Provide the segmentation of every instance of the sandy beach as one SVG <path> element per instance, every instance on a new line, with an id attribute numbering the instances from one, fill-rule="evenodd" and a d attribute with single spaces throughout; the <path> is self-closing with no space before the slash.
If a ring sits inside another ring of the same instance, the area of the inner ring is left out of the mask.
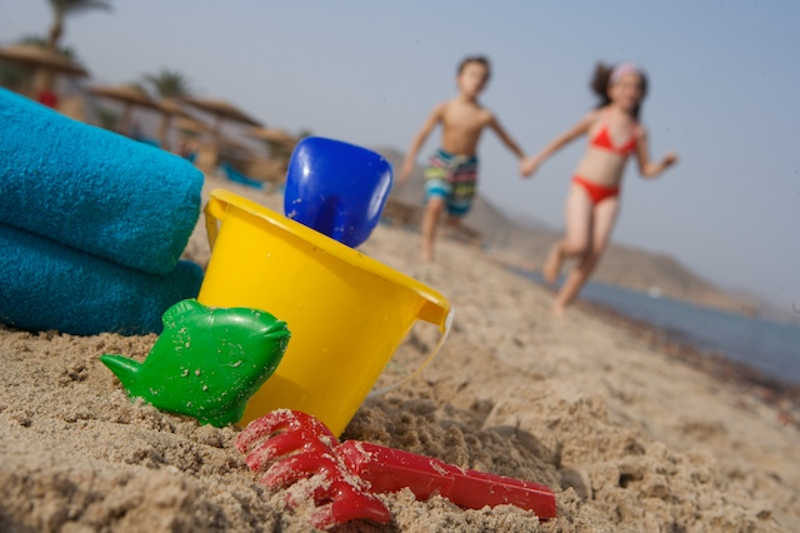
<path id="1" fill-rule="evenodd" d="M 723 379 L 686 362 L 649 336 L 588 306 L 576 306 L 564 321 L 550 316 L 550 292 L 509 272 L 479 250 L 443 241 L 434 265 L 419 265 L 417 235 L 380 225 L 362 251 L 441 290 L 453 303 L 456 314 L 454 329 L 442 351 L 420 377 L 381 397 L 365 402 L 347 429 L 343 438 L 356 438 L 427 454 L 458 465 L 548 484 L 557 494 L 558 518 L 541 523 L 531 514 L 510 506 L 466 512 L 440 498 L 418 503 L 408 491 L 382 497 L 395 517 L 386 529 L 355 522 L 343 531 L 792 531 L 800 528 L 800 437 L 796 403 L 734 379 Z M 117 381 L 97 358 L 104 353 L 120 353 L 143 360 L 156 336 L 124 337 L 115 334 L 81 337 L 50 332 L 32 333 L 0 328 L 0 531 L 307 531 L 308 508 L 286 509 L 284 492 L 271 493 L 257 483 L 233 445 L 235 428 L 218 429 L 128 401 Z M 437 339 L 435 327 L 420 323 L 389 364 L 376 386 L 384 386 L 413 371 Z M 205 188 L 231 188 L 281 212 L 281 198 L 209 178 Z M 210 254 L 200 222 L 184 255 L 204 265 Z"/>

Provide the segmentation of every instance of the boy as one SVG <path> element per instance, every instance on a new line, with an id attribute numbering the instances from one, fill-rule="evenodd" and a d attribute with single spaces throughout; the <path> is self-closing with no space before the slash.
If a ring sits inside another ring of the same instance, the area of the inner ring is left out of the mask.
<path id="1" fill-rule="evenodd" d="M 522 161 L 525 155 L 518 145 L 510 138 L 494 115 L 476 100 L 490 78 L 490 62 L 485 56 L 470 56 L 463 59 L 458 66 L 456 79 L 459 93 L 455 98 L 436 106 L 412 142 L 398 177 L 400 184 L 408 179 L 421 147 L 437 124 L 442 123 L 442 147 L 433 155 L 425 172 L 426 205 L 422 223 L 422 255 L 424 260 L 432 261 L 435 232 L 444 208 L 456 224 L 470 209 L 476 188 L 477 164 L 476 148 L 484 127 L 490 127 L 510 150 Z"/>

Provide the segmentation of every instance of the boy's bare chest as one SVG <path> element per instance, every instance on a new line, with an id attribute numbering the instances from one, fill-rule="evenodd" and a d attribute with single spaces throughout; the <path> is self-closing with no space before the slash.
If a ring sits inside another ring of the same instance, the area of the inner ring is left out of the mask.
<path id="1" fill-rule="evenodd" d="M 465 131 L 478 131 L 487 125 L 488 121 L 487 114 L 484 110 L 464 109 L 451 109 L 446 112 L 443 118 L 444 127 L 447 129 L 453 129 Z"/>

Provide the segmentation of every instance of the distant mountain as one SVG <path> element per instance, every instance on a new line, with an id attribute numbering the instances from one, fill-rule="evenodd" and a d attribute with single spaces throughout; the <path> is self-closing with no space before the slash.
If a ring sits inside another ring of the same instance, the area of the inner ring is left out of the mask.
<path id="1" fill-rule="evenodd" d="M 753 315 L 757 313 L 760 305 L 754 298 L 722 289 L 698 275 L 669 255 L 649 251 L 626 245 L 612 244 L 598 267 L 594 278 L 602 282 L 622 286 L 641 291 L 651 291 L 665 296 L 698 304 Z M 465 225 L 480 233 L 482 247 L 502 262 L 532 270 L 539 269 L 550 246 L 561 236 L 561 232 L 532 216 L 508 216 L 478 193 L 472 209 L 464 221 Z M 424 187 L 423 168 L 417 164 L 411 177 L 404 185 L 395 185 L 390 198 L 421 207 L 424 201 Z M 374 149 L 382 154 L 398 171 L 405 153 L 393 148 L 379 147 Z"/>

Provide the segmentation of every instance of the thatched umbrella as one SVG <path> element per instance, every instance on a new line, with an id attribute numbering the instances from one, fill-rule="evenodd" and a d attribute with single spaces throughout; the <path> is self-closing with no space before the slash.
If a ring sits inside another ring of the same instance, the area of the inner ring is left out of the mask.
<path id="1" fill-rule="evenodd" d="M 288 161 L 293 150 L 299 139 L 284 130 L 272 128 L 273 129 L 263 128 L 250 128 L 247 133 L 250 136 L 265 141 L 269 148 L 269 155 L 271 159 L 275 159 L 281 161 L 284 166 L 288 165 Z"/>
<path id="2" fill-rule="evenodd" d="M 175 123 L 175 127 L 182 132 L 192 135 L 200 135 L 211 131 L 211 127 L 194 117 L 188 116 L 182 116 L 177 119 Z"/>
<path id="3" fill-rule="evenodd" d="M 35 67 L 45 68 L 52 71 L 81 77 L 88 76 L 88 72 L 83 66 L 60 53 L 40 46 L 29 44 L 19 44 L 0 48 L 0 59 L 26 64 Z"/>
<path id="4" fill-rule="evenodd" d="M 120 132 L 131 135 L 130 129 L 132 125 L 131 121 L 132 111 L 133 107 L 142 107 L 153 110 L 161 111 L 162 109 L 158 103 L 151 99 L 145 90 L 135 85 L 120 85 L 116 86 L 96 86 L 89 89 L 89 92 L 97 96 L 119 101 L 125 105 L 122 118 L 119 128 Z"/>
<path id="5" fill-rule="evenodd" d="M 174 115 L 175 116 L 187 119 L 192 119 L 191 115 L 182 108 L 178 100 L 171 98 L 163 98 L 158 104 L 162 114 L 162 120 L 159 129 L 159 139 L 163 149 L 168 150 L 168 136 L 170 123 Z"/>
<path id="6" fill-rule="evenodd" d="M 258 120 L 251 117 L 234 105 L 222 100 L 208 99 L 203 99 L 187 97 L 182 99 L 186 103 L 202 111 L 209 113 L 215 117 L 214 131 L 215 135 L 219 136 L 221 124 L 223 120 L 230 120 L 252 126 L 260 127 L 262 124 Z"/>
<path id="7" fill-rule="evenodd" d="M 211 131 L 211 127 L 198 119 L 187 114 L 186 115 L 177 117 L 174 124 L 179 133 L 179 147 L 177 153 L 183 157 L 187 157 L 192 156 L 195 160 L 197 164 L 198 151 L 203 147 L 198 138 L 203 135 Z"/>
<path id="8" fill-rule="evenodd" d="M 208 170 L 216 166 L 222 137 L 221 134 L 221 127 L 223 120 L 229 120 L 251 126 L 261 127 L 262 125 L 258 120 L 253 118 L 232 104 L 222 100 L 186 97 L 181 100 L 198 109 L 214 116 L 215 120 L 212 132 L 215 146 L 210 154 L 204 160 L 202 166 Z"/>
<path id="9" fill-rule="evenodd" d="M 297 143 L 298 139 L 284 130 L 273 128 L 250 128 L 247 133 L 248 135 L 268 142 L 269 143 L 273 143 L 285 145 L 293 145 Z"/>
<path id="10" fill-rule="evenodd" d="M 83 66 L 61 53 L 41 46 L 30 44 L 18 44 L 0 48 L 0 59 L 22 64 L 36 69 L 37 75 L 33 98 L 52 107 L 56 106 L 56 100 L 52 92 L 52 78 L 55 73 L 71 76 L 82 77 L 88 76 L 88 72 Z"/>

